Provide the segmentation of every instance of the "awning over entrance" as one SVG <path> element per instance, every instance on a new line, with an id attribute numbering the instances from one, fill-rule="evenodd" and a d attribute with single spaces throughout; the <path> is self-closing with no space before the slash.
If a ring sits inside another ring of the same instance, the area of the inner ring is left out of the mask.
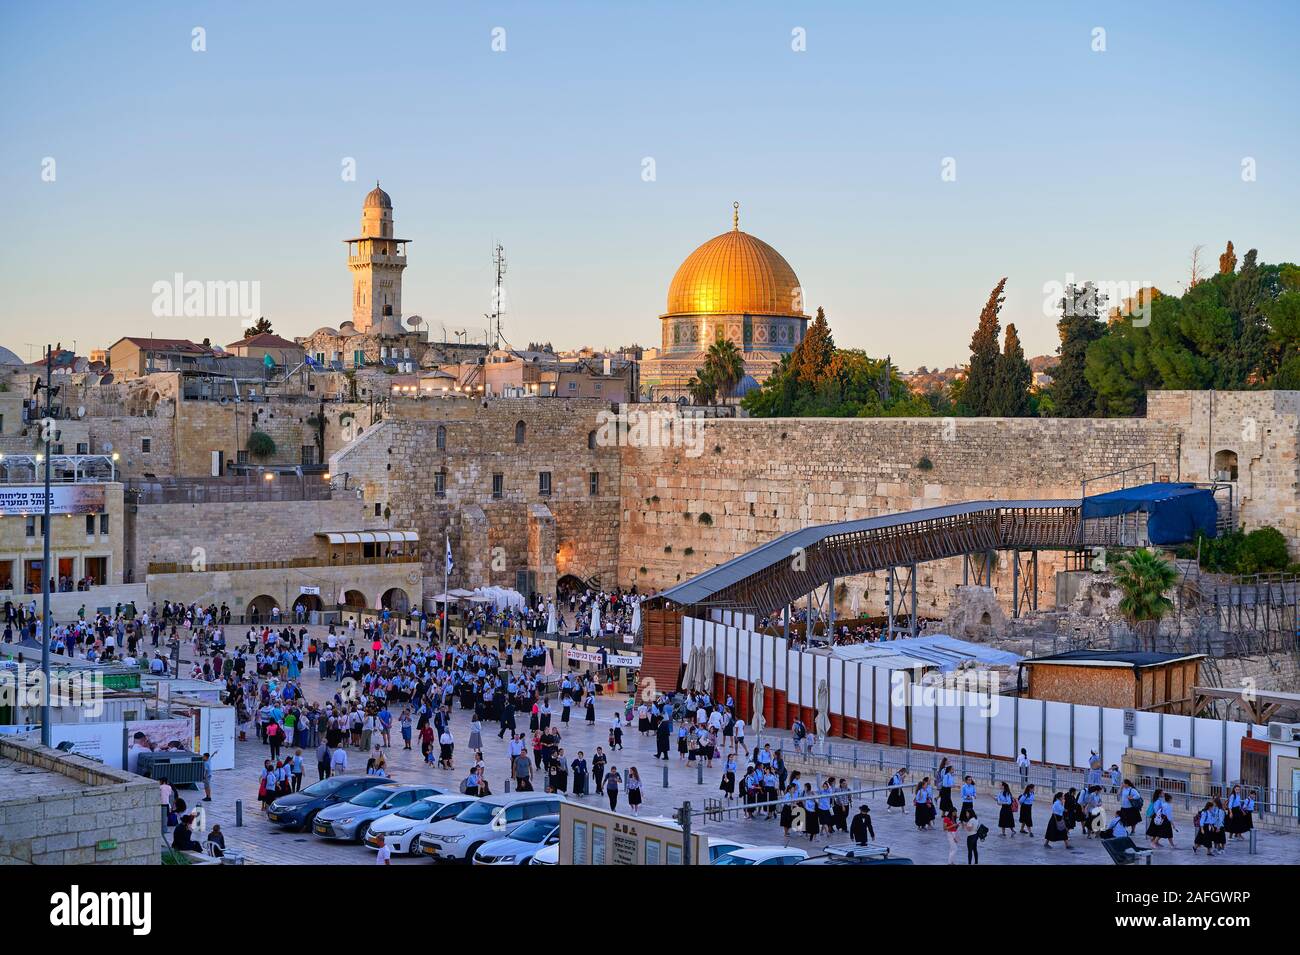
<path id="1" fill-rule="evenodd" d="M 366 531 L 325 531 L 317 532 L 316 536 L 327 538 L 330 544 L 353 544 L 415 542 L 419 540 L 418 533 L 414 531 L 404 530 L 370 530 Z"/>

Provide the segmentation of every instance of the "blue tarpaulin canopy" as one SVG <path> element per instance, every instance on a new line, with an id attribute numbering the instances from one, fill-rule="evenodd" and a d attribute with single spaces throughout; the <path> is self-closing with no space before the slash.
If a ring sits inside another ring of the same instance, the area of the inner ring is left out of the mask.
<path id="1" fill-rule="evenodd" d="M 1147 513 L 1147 536 L 1152 544 L 1167 545 L 1192 541 L 1198 532 L 1214 538 L 1216 531 L 1217 506 L 1211 490 L 1186 483 L 1166 483 L 1146 484 L 1083 498 L 1081 515 L 1085 520 L 1111 517 L 1140 511 Z"/>

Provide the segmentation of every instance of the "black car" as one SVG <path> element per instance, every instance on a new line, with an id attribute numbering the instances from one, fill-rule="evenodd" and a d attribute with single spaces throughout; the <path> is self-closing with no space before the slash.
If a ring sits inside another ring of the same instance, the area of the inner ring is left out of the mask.
<path id="1" fill-rule="evenodd" d="M 336 776 L 318 782 L 298 792 L 277 797 L 268 807 L 267 817 L 270 822 L 283 827 L 298 830 L 309 828 L 315 815 L 325 807 L 350 800 L 371 787 L 393 783 L 392 779 L 379 776 Z"/>

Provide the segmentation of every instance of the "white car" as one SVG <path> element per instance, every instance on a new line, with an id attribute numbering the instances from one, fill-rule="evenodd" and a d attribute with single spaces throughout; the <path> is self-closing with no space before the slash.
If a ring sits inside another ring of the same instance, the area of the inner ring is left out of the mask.
<path id="1" fill-rule="evenodd" d="M 741 849 L 755 848 L 752 845 L 721 837 L 708 836 L 709 857 L 708 864 L 714 864 L 721 857 Z M 680 824 L 673 818 L 662 816 L 655 817 L 640 817 L 645 821 L 657 825 L 669 827 L 680 831 Z"/>
<path id="2" fill-rule="evenodd" d="M 507 836 L 520 825 L 530 819 L 559 813 L 561 803 L 566 801 L 564 795 L 539 792 L 513 792 L 476 799 L 455 817 L 435 823 L 420 836 L 418 842 L 421 853 L 436 860 L 472 860 L 475 853 L 485 842 Z"/>
<path id="3" fill-rule="evenodd" d="M 420 854 L 418 838 L 436 823 L 456 816 L 478 797 L 454 793 L 447 793 L 429 797 L 380 818 L 371 823 L 365 842 L 366 847 L 377 850 L 379 846 L 376 836 L 382 834 L 389 849 L 395 854 Z"/>
<path id="4" fill-rule="evenodd" d="M 559 846 L 558 841 L 539 849 L 529 861 L 529 865 L 557 865 L 559 861 Z"/>
<path id="5" fill-rule="evenodd" d="M 805 850 L 786 847 L 768 846 L 762 847 L 739 849 L 713 860 L 712 865 L 798 865 L 809 857 Z"/>

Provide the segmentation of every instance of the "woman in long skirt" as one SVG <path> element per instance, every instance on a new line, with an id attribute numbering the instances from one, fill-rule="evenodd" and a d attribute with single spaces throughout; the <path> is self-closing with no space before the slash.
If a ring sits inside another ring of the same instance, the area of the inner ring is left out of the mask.
<path id="1" fill-rule="evenodd" d="M 468 744 L 470 750 L 474 751 L 478 751 L 482 749 L 482 723 L 476 716 L 470 724 L 471 729 Z"/>
<path id="2" fill-rule="evenodd" d="M 724 794 L 724 798 L 729 801 L 733 800 L 735 795 L 736 776 L 735 769 L 736 766 L 734 758 L 729 758 L 723 773 L 719 788 Z"/>
<path id="3" fill-rule="evenodd" d="M 804 811 L 805 830 L 810 842 L 814 840 L 818 834 L 820 829 L 815 795 L 810 784 L 805 782 L 802 804 Z"/>
<path id="4" fill-rule="evenodd" d="M 1053 800 L 1045 831 L 1044 847 L 1048 847 L 1055 842 L 1064 842 L 1067 848 L 1070 848 L 1068 843 L 1069 827 L 1066 817 L 1067 813 L 1064 793 L 1059 792 L 1053 795 Z"/>
<path id="5" fill-rule="evenodd" d="M 904 809 L 906 805 L 906 798 L 903 790 L 903 786 L 907 773 L 906 769 L 899 769 L 891 778 L 889 782 L 890 789 L 887 799 L 887 812 L 891 813 L 895 809 Z"/>
<path id="6" fill-rule="evenodd" d="M 779 824 L 784 836 L 783 845 L 788 847 L 790 834 L 793 822 L 793 805 L 797 797 L 797 791 L 795 785 L 788 785 L 784 791 L 780 813 Z"/>
<path id="7" fill-rule="evenodd" d="M 918 830 L 928 828 L 936 816 L 933 791 L 928 777 L 924 777 L 917 785 L 913 799 L 915 808 L 914 823 Z"/>
<path id="8" fill-rule="evenodd" d="M 1015 800 L 1008 784 L 1005 781 L 1001 783 L 1001 787 L 995 798 L 999 806 L 998 825 L 1000 836 L 1005 837 L 1009 830 L 1014 837 L 1016 824 L 1012 806 Z"/>
<path id="9" fill-rule="evenodd" d="M 1035 786 L 1031 783 L 1026 786 L 1019 800 L 1019 814 L 1020 832 L 1032 835 L 1033 825 L 1033 805 L 1035 797 Z"/>
<path id="10" fill-rule="evenodd" d="M 628 772 L 626 787 L 628 804 L 632 811 L 632 815 L 637 815 L 642 801 L 642 782 L 636 767 L 631 767 Z"/>
<path id="11" fill-rule="evenodd" d="M 1171 848 L 1173 847 L 1173 827 L 1169 805 L 1165 799 L 1163 790 L 1157 789 L 1153 794 L 1151 805 L 1151 815 L 1146 830 L 1146 835 L 1154 849 L 1158 847 L 1161 839 L 1167 839 Z"/>
<path id="12" fill-rule="evenodd" d="M 1215 822 L 1214 803 L 1211 799 L 1205 803 L 1202 810 L 1196 815 L 1196 833 L 1193 843 L 1193 852 L 1196 856 L 1201 848 L 1205 848 L 1208 855 L 1213 855 L 1215 850 Z"/>

